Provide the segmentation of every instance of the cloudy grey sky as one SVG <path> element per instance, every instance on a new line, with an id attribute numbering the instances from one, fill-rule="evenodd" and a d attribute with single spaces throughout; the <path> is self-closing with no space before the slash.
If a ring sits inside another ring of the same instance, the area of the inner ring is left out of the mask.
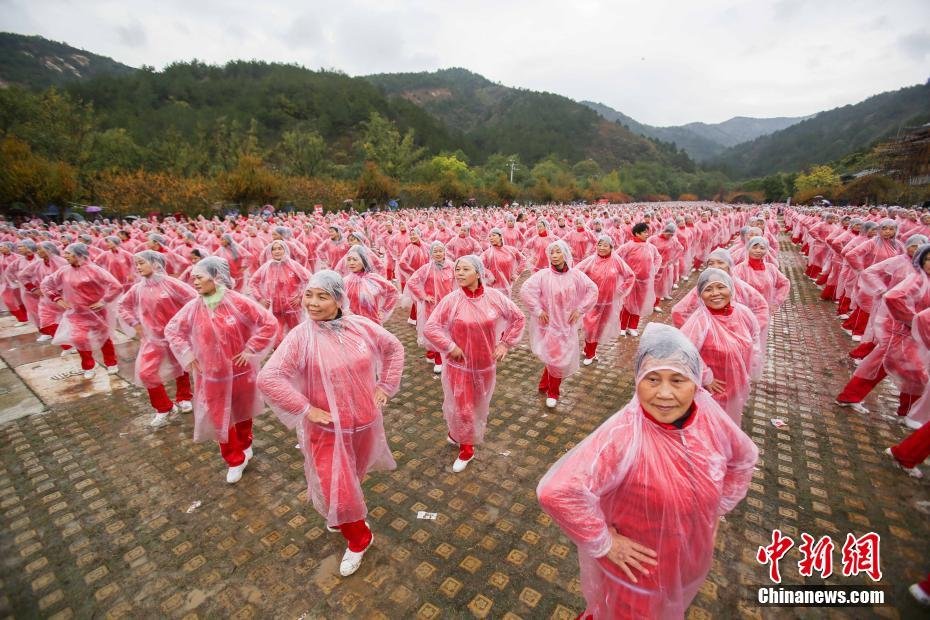
<path id="1" fill-rule="evenodd" d="M 647 124 L 666 125 L 695 121 L 718 122 L 736 115 L 764 117 L 802 115 L 859 101 L 876 93 L 926 81 L 930 75 L 930 0 L 630 0 L 538 0 L 522 2 L 503 0 L 407 0 L 264 0 L 0 0 L 0 29 L 25 34 L 37 34 L 138 66 L 148 64 L 160 69 L 173 61 L 196 59 L 221 64 L 233 58 L 299 63 L 309 68 L 335 68 L 352 75 L 385 72 L 420 71 L 460 65 L 509 86 L 554 92 L 576 99 L 599 100 Z"/>

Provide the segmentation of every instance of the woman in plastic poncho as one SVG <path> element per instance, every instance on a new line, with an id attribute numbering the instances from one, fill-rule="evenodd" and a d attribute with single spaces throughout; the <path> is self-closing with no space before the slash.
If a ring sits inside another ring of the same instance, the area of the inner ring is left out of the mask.
<path id="1" fill-rule="evenodd" d="M 193 405 L 194 415 L 194 441 L 217 440 L 228 469 L 225 480 L 231 484 L 239 481 L 253 453 L 252 444 L 252 419 L 263 411 L 262 400 L 255 383 L 259 365 L 274 343 L 278 323 L 271 312 L 253 300 L 233 290 L 234 283 L 229 274 L 229 265 L 224 259 L 211 256 L 201 260 L 192 269 L 192 283 L 199 296 L 185 304 L 168 323 L 164 332 L 172 352 L 183 369 L 194 372 L 195 384 Z"/>
<path id="2" fill-rule="evenodd" d="M 557 462 L 541 480 L 537 492 L 541 506 L 578 547 L 582 590 L 588 606 L 580 618 L 681 618 L 711 569 L 718 518 L 734 509 L 747 492 L 759 450 L 700 385 L 701 360 L 693 344 L 675 328 L 655 323 L 646 326 L 635 360 L 636 393 L 630 402 Z"/>
<path id="3" fill-rule="evenodd" d="M 146 388 L 155 413 L 149 424 L 153 429 L 168 424 L 170 412 L 178 411 L 189 414 L 192 410 L 192 397 L 190 377 L 171 352 L 164 333 L 166 325 L 185 304 L 197 297 L 196 291 L 189 285 L 166 274 L 166 262 L 163 254 L 149 250 L 136 253 L 134 260 L 137 273 L 140 278 L 121 299 L 118 308 L 120 318 L 135 331 L 140 343 L 135 365 L 134 383 Z M 168 397 L 164 383 L 173 379 L 176 383 L 175 403 Z"/>
<path id="4" fill-rule="evenodd" d="M 702 385 L 708 390 L 736 424 L 740 425 L 743 409 L 749 396 L 751 379 L 757 379 L 761 373 L 761 349 L 759 323 L 750 309 L 734 300 L 734 284 L 729 275 L 722 270 L 710 268 L 702 272 L 698 280 L 697 287 L 700 303 L 697 309 L 680 329 L 697 347 L 705 365 Z"/>
<path id="5" fill-rule="evenodd" d="M 623 260 L 613 252 L 614 240 L 607 234 L 603 234 L 598 237 L 594 254 L 579 262 L 576 268 L 590 278 L 597 285 L 598 295 L 594 308 L 584 315 L 583 325 L 585 344 L 583 365 L 591 365 L 595 360 L 598 343 L 608 343 L 615 339 L 619 332 L 619 317 L 623 302 L 635 282 L 635 274 Z"/>
<path id="6" fill-rule="evenodd" d="M 300 323 L 304 317 L 301 305 L 302 293 L 305 285 L 312 275 L 302 264 L 290 256 L 290 246 L 283 240 L 275 240 L 269 246 L 268 251 L 269 259 L 252 274 L 249 284 L 250 293 L 255 300 L 272 312 L 278 323 L 275 345 L 279 344 L 286 334 Z"/>
<path id="7" fill-rule="evenodd" d="M 458 259 L 454 265 L 457 289 L 442 299 L 432 312 L 425 328 L 426 339 L 447 359 L 442 377 L 444 398 L 443 410 L 448 429 L 448 442 L 459 445 L 459 455 L 453 465 L 453 471 L 457 473 L 464 470 L 474 455 L 474 446 L 482 442 L 486 428 L 490 402 L 493 394 L 496 380 L 496 363 L 503 360 L 507 352 L 520 341 L 525 323 L 525 316 L 504 292 L 483 285 L 484 267 L 478 256 L 468 255 Z"/>
<path id="8" fill-rule="evenodd" d="M 761 236 L 751 237 L 747 244 L 746 260 L 734 266 L 731 274 L 746 282 L 760 293 L 766 300 L 770 314 L 774 314 L 787 298 L 790 291 L 790 281 L 779 269 L 777 263 L 764 260 L 770 253 L 770 248 L 768 240 Z"/>
<path id="9" fill-rule="evenodd" d="M 361 245 L 353 245 L 343 259 L 348 273 L 344 278 L 349 308 L 353 314 L 364 316 L 382 326 L 391 315 L 399 299 L 397 288 L 377 271 L 372 261 L 373 255 L 368 247 Z"/>
<path id="10" fill-rule="evenodd" d="M 310 318 L 287 336 L 259 374 L 259 388 L 272 409 L 287 427 L 296 429 L 305 460 L 304 467 L 310 499 L 331 530 L 338 528 L 349 544 L 340 565 L 340 573 L 346 577 L 356 571 L 374 538 L 366 521 L 367 509 L 361 483 L 368 472 L 390 470 L 396 467 L 384 431 L 382 410 L 388 399 L 398 391 L 404 364 L 404 348 L 397 338 L 369 319 L 349 313 L 343 278 L 335 271 L 325 270 L 313 275 L 304 293 L 303 304 Z"/>
<path id="11" fill-rule="evenodd" d="M 418 345 L 426 349 L 426 358 L 434 363 L 433 370 L 437 374 L 443 371 L 443 363 L 442 354 L 438 351 L 433 350 L 424 333 L 425 326 L 433 310 L 440 301 L 453 290 L 454 282 L 453 264 L 446 257 L 445 245 L 437 240 L 430 244 L 429 249 L 430 260 L 411 275 L 407 284 L 407 291 L 417 307 L 417 339 Z"/>
<path id="12" fill-rule="evenodd" d="M 535 273 L 528 278 L 521 287 L 520 295 L 530 314 L 530 338 L 531 350 L 544 364 L 543 373 L 538 387 L 539 391 L 546 394 L 546 406 L 552 408 L 557 405 L 562 380 L 574 374 L 580 368 L 579 359 L 578 330 L 583 316 L 595 305 L 598 295 L 597 287 L 586 274 L 572 267 L 573 263 L 570 249 L 564 241 L 559 240 L 549 244 L 547 251 L 550 263 L 549 268 Z"/>

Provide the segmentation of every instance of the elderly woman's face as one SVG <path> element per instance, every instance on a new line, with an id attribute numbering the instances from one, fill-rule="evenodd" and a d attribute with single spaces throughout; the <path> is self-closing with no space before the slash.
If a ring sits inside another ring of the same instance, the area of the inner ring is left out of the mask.
<path id="1" fill-rule="evenodd" d="M 208 296 L 214 294 L 216 291 L 216 283 L 212 278 L 205 274 L 198 271 L 193 271 L 191 275 L 192 284 L 196 291 L 203 296 Z"/>
<path id="2" fill-rule="evenodd" d="M 748 253 L 751 258 L 756 259 L 760 259 L 764 258 L 767 253 L 767 251 L 764 245 L 760 243 L 755 243 L 757 244 L 752 245 Z"/>
<path id="3" fill-rule="evenodd" d="M 330 293 L 323 289 L 317 288 L 308 288 L 304 291 L 303 300 L 303 305 L 312 320 L 319 321 L 334 319 L 338 312 L 338 305 L 335 299 Z"/>
<path id="4" fill-rule="evenodd" d="M 731 297 L 731 291 L 723 282 L 710 282 L 704 288 L 700 294 L 702 300 L 706 306 L 712 309 L 717 310 L 723 309 L 730 303 Z"/>
<path id="5" fill-rule="evenodd" d="M 729 264 L 724 260 L 712 257 L 707 260 L 707 268 L 716 268 L 728 273 L 730 272 Z"/>
<path id="6" fill-rule="evenodd" d="M 489 236 L 489 240 L 492 246 L 497 247 L 501 247 L 503 243 L 502 244 L 502 239 L 500 234 L 496 233 L 491 233 Z"/>
<path id="7" fill-rule="evenodd" d="M 688 411 L 692 404 L 698 386 L 689 378 L 673 370 L 661 369 L 648 372 L 636 386 L 637 396 L 644 410 L 657 420 L 664 423 L 671 423 L 680 418 Z"/>
<path id="8" fill-rule="evenodd" d="M 930 253 L 927 253 L 923 258 L 922 267 L 923 271 L 930 276 Z"/>
<path id="9" fill-rule="evenodd" d="M 563 252 L 560 247 L 556 246 L 551 250 L 550 255 L 550 261 L 552 266 L 556 268 L 561 268 L 565 263 L 565 257 Z"/>
<path id="10" fill-rule="evenodd" d="M 364 270 L 363 263 L 355 253 L 348 253 L 346 256 L 346 265 L 349 270 L 353 273 L 358 273 Z"/>
<path id="11" fill-rule="evenodd" d="M 897 229 L 893 226 L 882 226 L 880 232 L 882 239 L 887 240 L 894 238 Z"/>
<path id="12" fill-rule="evenodd" d="M 434 262 L 441 263 L 445 260 L 445 251 L 444 247 L 440 246 L 436 246 L 436 247 L 432 249 L 431 255 Z"/>
<path id="13" fill-rule="evenodd" d="M 455 277 L 458 285 L 464 288 L 472 288 L 477 285 L 479 278 L 478 273 L 473 264 L 467 260 L 458 260 L 455 266 Z"/>
<path id="14" fill-rule="evenodd" d="M 611 254 L 612 249 L 610 244 L 602 240 L 598 242 L 596 247 L 597 251 L 597 254 L 602 257 L 606 257 Z"/>
<path id="15" fill-rule="evenodd" d="M 284 259 L 286 255 L 286 250 L 282 243 L 275 243 L 272 247 L 271 254 L 272 258 L 277 261 L 280 261 Z"/>

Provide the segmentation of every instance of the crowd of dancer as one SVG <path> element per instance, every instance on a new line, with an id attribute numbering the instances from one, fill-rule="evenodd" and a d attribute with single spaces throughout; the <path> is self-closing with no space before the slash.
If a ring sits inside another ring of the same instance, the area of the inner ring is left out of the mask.
<path id="1" fill-rule="evenodd" d="M 35 324 L 40 340 L 61 346 L 63 357 L 77 351 L 85 379 L 95 378 L 98 350 L 108 373 L 120 371 L 113 341 L 117 329 L 140 339 L 133 380 L 148 391 L 156 429 L 179 413 L 193 412 L 193 439 L 218 442 L 229 484 L 238 482 L 254 454 L 252 420 L 268 406 L 299 439 L 310 500 L 331 530 L 340 532 L 348 543 L 339 572 L 352 575 L 374 540 L 361 483 L 368 473 L 396 468 L 384 429 L 383 407 L 401 388 L 405 348 L 383 324 L 399 307 L 415 331 L 429 371 L 441 375 L 447 441 L 459 449 L 451 471 L 464 472 L 485 439 L 498 366 L 528 331 L 531 352 L 541 361 L 538 389 L 550 409 L 558 406 L 564 381 L 598 361 L 598 349 L 622 337 L 637 338 L 650 315 L 669 312 L 674 328 L 654 321 L 645 326 L 633 366 L 637 389 L 631 401 L 555 464 L 538 486 L 540 505 L 579 547 L 587 617 L 681 617 L 710 570 L 719 517 L 733 509 L 746 494 L 758 450 L 739 425 L 751 388 L 765 366 L 769 319 L 788 298 L 790 283 L 780 270 L 776 208 L 703 203 L 645 205 L 426 210 L 370 214 L 291 214 L 207 219 L 0 226 L 0 295 L 20 325 Z M 863 397 L 887 374 L 901 386 L 900 416 L 921 429 L 889 452 L 913 476 L 929 445 L 930 397 L 924 397 L 930 336 L 930 249 L 927 224 L 903 209 L 835 211 L 785 208 L 785 228 L 811 259 L 808 269 L 860 345 L 850 355 L 863 361 L 836 402 L 860 410 Z M 674 307 L 662 306 L 697 274 L 696 283 Z M 514 284 L 526 272 L 517 296 L 527 314 L 515 302 Z M 165 386 L 175 382 L 173 400 Z"/>

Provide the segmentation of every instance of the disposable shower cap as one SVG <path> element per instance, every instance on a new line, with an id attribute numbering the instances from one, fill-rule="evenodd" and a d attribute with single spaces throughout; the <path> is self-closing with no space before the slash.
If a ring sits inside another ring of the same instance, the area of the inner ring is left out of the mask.
<path id="1" fill-rule="evenodd" d="M 230 269 L 229 264 L 225 259 L 214 256 L 209 256 L 202 259 L 192 267 L 191 274 L 205 276 L 213 280 L 218 284 L 230 289 L 234 289 L 234 282 L 230 274 Z"/>
<path id="2" fill-rule="evenodd" d="M 37 249 L 37 244 L 31 239 L 23 239 L 18 242 L 18 245 L 22 246 L 29 250 L 29 251 L 34 253 Z"/>
<path id="3" fill-rule="evenodd" d="M 697 289 L 699 294 L 711 283 L 716 282 L 723 283 L 731 291 L 733 291 L 733 281 L 729 274 L 722 270 L 714 268 L 708 268 L 703 271 L 698 278 Z"/>
<path id="4" fill-rule="evenodd" d="M 558 240 L 551 243 L 547 246 L 546 253 L 547 257 L 551 260 L 551 256 L 554 249 L 559 248 L 562 252 L 565 260 L 565 264 L 570 268 L 572 267 L 574 262 L 571 250 L 567 243 L 563 240 Z"/>
<path id="5" fill-rule="evenodd" d="M 896 229 L 898 228 L 898 224 L 895 219 L 887 218 L 883 218 L 878 224 L 879 227 L 892 227 Z"/>
<path id="6" fill-rule="evenodd" d="M 731 269 L 733 267 L 734 263 L 732 256 L 729 249 L 723 248 L 718 248 L 711 252 L 708 256 L 708 260 L 713 259 L 720 260 L 726 262 Z"/>
<path id="7" fill-rule="evenodd" d="M 669 233 L 673 234 L 677 232 L 678 228 L 674 221 L 670 221 L 666 223 L 662 231 L 664 233 Z"/>
<path id="8" fill-rule="evenodd" d="M 490 229 L 489 234 L 495 234 L 503 238 L 503 232 L 500 228 L 496 227 L 494 227 Z"/>
<path id="9" fill-rule="evenodd" d="M 930 244 L 924 244 L 919 247 L 916 252 L 913 258 L 913 264 L 915 268 L 921 272 L 923 263 L 927 256 L 930 252 Z"/>
<path id="10" fill-rule="evenodd" d="M 152 265 L 153 269 L 156 273 L 164 273 L 166 270 L 166 260 L 164 255 L 158 252 L 151 250 L 144 250 L 134 254 L 135 259 L 140 259 Z"/>
<path id="11" fill-rule="evenodd" d="M 432 260 L 432 254 L 436 248 L 441 248 L 445 253 L 446 249 L 445 245 L 442 241 L 435 240 L 430 244 L 429 249 Z"/>
<path id="12" fill-rule="evenodd" d="M 270 258 L 273 248 L 276 246 L 280 246 L 284 250 L 285 254 L 282 260 L 285 260 L 290 257 L 290 249 L 287 243 L 282 240 L 275 240 L 267 246 L 267 254 Z"/>
<path id="13" fill-rule="evenodd" d="M 57 256 L 61 255 L 60 254 L 58 246 L 54 243 L 49 241 L 39 242 L 38 247 L 40 247 L 48 253 Z"/>
<path id="14" fill-rule="evenodd" d="M 293 236 L 293 232 L 290 228 L 283 226 L 277 226 L 272 230 L 284 239 L 289 239 Z M 334 226 L 330 226 L 330 228 L 339 228 Z M 341 229 L 340 231 L 340 237 L 341 235 Z"/>
<path id="15" fill-rule="evenodd" d="M 162 246 L 167 246 L 168 242 L 166 238 L 162 235 L 157 233 L 150 233 L 148 236 L 148 240 L 156 243 Z"/>
<path id="16" fill-rule="evenodd" d="M 83 243 L 72 243 L 66 247 L 65 251 L 68 252 L 77 257 L 85 260 L 89 258 L 89 250 L 87 246 Z M 33 243 L 33 252 L 35 248 Z"/>
<path id="17" fill-rule="evenodd" d="M 347 236 L 350 238 L 355 238 L 360 244 L 364 245 L 368 245 L 368 240 L 366 236 L 362 232 L 358 231 L 354 231 Z"/>
<path id="18" fill-rule="evenodd" d="M 484 280 L 484 274 L 485 270 L 484 265 L 482 261 L 478 256 L 474 255 L 467 255 L 458 258 L 455 262 L 456 267 L 460 261 L 465 261 L 471 264 L 476 271 L 480 279 Z"/>
<path id="19" fill-rule="evenodd" d="M 362 264 L 364 273 L 370 273 L 373 269 L 370 257 L 367 248 L 362 245 L 351 246 L 346 255 L 351 254 L 356 256 Z"/>
<path id="20" fill-rule="evenodd" d="M 769 248 L 769 244 L 768 240 L 761 236 L 755 236 L 750 239 L 746 245 L 747 249 L 751 248 L 753 246 L 758 244 L 763 245 L 766 250 L 770 249 Z"/>
<path id="21" fill-rule="evenodd" d="M 344 280 L 340 274 L 335 271 L 326 269 L 328 270 L 322 270 L 312 275 L 306 287 L 308 289 L 312 288 L 321 289 L 330 294 L 341 309 L 346 301 Z"/>
<path id="22" fill-rule="evenodd" d="M 701 358 L 694 344 L 678 329 L 661 323 L 649 323 L 642 334 L 634 363 L 634 372 L 637 384 L 650 372 L 660 370 L 672 370 L 686 376 L 700 386 L 701 372 Z"/>
<path id="23" fill-rule="evenodd" d="M 879 227 L 879 224 L 873 221 L 868 221 L 863 223 L 861 232 L 867 233 Z"/>
<path id="24" fill-rule="evenodd" d="M 602 234 L 597 237 L 597 243 L 604 242 L 608 244 L 612 248 L 616 246 L 613 239 L 610 235 L 606 234 Z"/>
<path id="25" fill-rule="evenodd" d="M 234 259 L 238 259 L 240 255 L 239 247 L 230 233 L 225 233 L 220 237 L 228 243 L 228 250 Z"/>
<path id="26" fill-rule="evenodd" d="M 912 246 L 921 246 L 928 243 L 928 237 L 922 234 L 914 234 L 909 237 L 904 245 L 905 249 Z"/>

